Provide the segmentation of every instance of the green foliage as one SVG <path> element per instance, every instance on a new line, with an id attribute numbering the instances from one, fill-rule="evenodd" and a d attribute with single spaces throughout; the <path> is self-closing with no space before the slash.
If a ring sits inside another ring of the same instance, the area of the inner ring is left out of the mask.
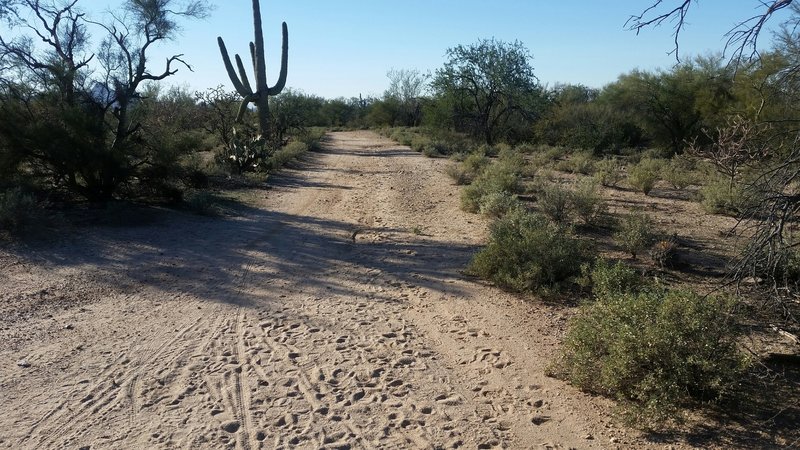
<path id="1" fill-rule="evenodd" d="M 696 175 L 694 171 L 695 168 L 692 160 L 682 155 L 677 155 L 670 159 L 669 162 L 662 167 L 661 177 L 676 189 L 682 190 L 691 185 L 696 183 Z"/>
<path id="2" fill-rule="evenodd" d="M 281 168 L 291 161 L 295 160 L 303 154 L 308 151 L 308 146 L 306 143 L 298 141 L 294 141 L 289 143 L 285 146 L 275 151 L 265 163 L 265 169 L 269 171 L 275 171 Z"/>
<path id="3" fill-rule="evenodd" d="M 34 196 L 17 187 L 6 190 L 0 190 L 0 230 L 4 230 L 13 233 L 19 232 L 34 221 L 36 206 Z"/>
<path id="4" fill-rule="evenodd" d="M 447 50 L 447 61 L 442 69 L 437 70 L 431 85 L 436 98 L 435 109 L 431 115 L 439 125 L 466 132 L 490 144 L 503 140 L 517 138 L 528 134 L 528 115 L 537 109 L 541 98 L 541 91 L 531 65 L 529 51 L 519 42 L 509 43 L 492 39 L 479 41 L 467 46 L 460 45 Z"/>
<path id="5" fill-rule="evenodd" d="M 598 190 L 597 182 L 593 179 L 587 178 L 579 181 L 575 190 L 572 192 L 571 199 L 572 208 L 576 215 L 582 220 L 585 225 L 591 226 L 596 224 L 598 220 L 605 212 L 607 208 L 606 202 Z"/>
<path id="6" fill-rule="evenodd" d="M 601 160 L 594 163 L 594 169 L 595 167 L 594 177 L 601 185 L 609 187 L 616 187 L 624 177 L 622 164 L 620 162 L 617 158 L 610 157 L 606 157 Z"/>
<path id="7" fill-rule="evenodd" d="M 586 243 L 570 235 L 567 229 L 553 224 L 541 216 L 521 210 L 515 210 L 506 216 L 496 221 L 491 228 L 491 235 L 487 246 L 474 256 L 469 268 L 471 272 L 506 288 L 521 291 L 542 293 L 546 294 L 557 290 L 580 273 L 580 265 L 590 259 L 590 252 Z"/>
<path id="8" fill-rule="evenodd" d="M 681 408 L 724 399 L 734 394 L 749 362 L 737 349 L 737 332 L 732 316 L 732 302 L 725 298 L 699 295 L 686 289 L 669 291 L 657 289 L 629 292 L 615 282 L 611 287 L 601 289 L 595 302 L 585 305 L 571 323 L 561 360 L 552 368 L 552 372 L 584 390 L 614 398 L 622 403 L 626 418 L 641 426 L 657 426 L 669 419 L 678 417 Z"/>
<path id="9" fill-rule="evenodd" d="M 480 211 L 483 215 L 494 218 L 500 218 L 514 211 L 523 207 L 521 203 L 515 195 L 505 192 L 491 192 L 484 196 L 480 205 Z"/>
<path id="10" fill-rule="evenodd" d="M 587 285 L 591 287 L 593 295 L 598 298 L 603 298 L 608 296 L 629 293 L 635 293 L 648 286 L 648 284 L 640 273 L 620 261 L 612 264 L 601 258 L 597 258 L 592 266 L 584 265 L 584 276 Z"/>
<path id="11" fill-rule="evenodd" d="M 597 101 L 618 111 L 624 111 L 630 120 L 643 130 L 651 145 L 670 149 L 670 153 L 681 153 L 688 142 L 705 138 L 702 129 L 713 129 L 720 121 L 726 110 L 734 105 L 732 93 L 733 73 L 717 58 L 699 58 L 693 61 L 686 61 L 667 71 L 662 70 L 653 72 L 637 70 L 621 75 L 616 82 L 606 86 L 599 96 Z"/>
<path id="12" fill-rule="evenodd" d="M 649 216 L 640 212 L 635 212 L 626 216 L 622 221 L 619 228 L 614 234 L 614 240 L 622 249 L 631 254 L 634 259 L 644 250 L 650 246 L 654 238 L 653 227 L 653 222 Z"/>
<path id="13" fill-rule="evenodd" d="M 468 155 L 460 164 L 448 166 L 447 170 L 447 174 L 455 181 L 457 185 L 464 185 L 472 183 L 475 178 L 490 164 L 490 159 L 483 154 L 475 152 Z"/>
<path id="14" fill-rule="evenodd" d="M 701 204 L 706 212 L 713 214 L 722 214 L 732 216 L 736 216 L 746 210 L 748 203 L 745 188 L 738 182 L 731 182 L 731 180 L 717 176 L 711 178 L 700 190 L 701 199 Z"/>
<path id="15" fill-rule="evenodd" d="M 644 143 L 642 130 L 624 110 L 598 102 L 599 91 L 577 85 L 558 85 L 551 93 L 553 104 L 545 116 L 534 125 L 539 140 L 549 144 L 587 150 L 596 154 L 615 153 L 621 148 L 639 146 Z"/>
<path id="16" fill-rule="evenodd" d="M 471 185 L 467 186 L 462 192 L 461 197 L 461 205 L 463 210 L 475 213 L 479 212 L 485 197 L 492 193 L 503 193 L 512 194 L 520 192 L 520 178 L 517 168 L 510 167 L 505 164 L 495 163 L 486 168 L 474 181 Z"/>
<path id="17" fill-rule="evenodd" d="M 547 184 L 539 194 L 537 204 L 538 210 L 557 224 L 567 224 L 571 220 L 572 214 L 572 195 L 570 191 L 557 184 Z"/>
<path id="18" fill-rule="evenodd" d="M 644 158 L 636 165 L 630 167 L 627 182 L 634 188 L 646 195 L 650 193 L 655 184 L 660 178 L 663 165 L 663 161 L 659 159 Z"/>
<path id="19" fill-rule="evenodd" d="M 591 153 L 587 152 L 575 152 L 569 156 L 566 160 L 561 161 L 556 165 L 556 169 L 566 172 L 583 174 L 586 175 L 591 175 L 594 170 L 594 159 Z"/>

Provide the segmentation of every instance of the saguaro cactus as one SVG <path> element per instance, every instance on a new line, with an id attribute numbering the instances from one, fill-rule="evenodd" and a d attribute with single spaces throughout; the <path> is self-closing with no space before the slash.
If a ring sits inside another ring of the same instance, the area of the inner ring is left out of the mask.
<path id="1" fill-rule="evenodd" d="M 267 87 L 266 70 L 266 63 L 259 0 L 252 0 L 255 41 L 250 43 L 250 51 L 255 74 L 256 90 L 252 89 L 246 74 L 245 68 L 239 55 L 235 55 L 236 64 L 240 75 L 238 77 L 232 64 L 222 38 L 218 36 L 218 43 L 227 72 L 236 90 L 243 98 L 237 116 L 237 122 L 241 121 L 242 117 L 250 103 L 254 103 L 258 112 L 260 137 L 269 139 L 270 133 L 270 117 L 268 97 L 279 94 L 285 86 L 287 74 L 288 52 L 288 29 L 286 23 L 282 23 L 282 48 L 281 67 L 279 77 L 275 85 L 271 87 Z"/>

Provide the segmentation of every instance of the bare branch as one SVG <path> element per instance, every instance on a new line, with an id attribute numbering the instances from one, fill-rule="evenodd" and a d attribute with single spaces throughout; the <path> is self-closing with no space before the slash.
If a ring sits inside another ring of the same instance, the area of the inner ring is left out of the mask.
<path id="1" fill-rule="evenodd" d="M 766 24 L 775 14 L 791 5 L 794 0 L 759 0 L 761 12 L 734 25 L 725 35 L 727 39 L 725 47 L 725 54 L 730 54 L 731 61 L 735 67 L 745 61 L 756 59 L 760 57 L 758 50 L 758 40 Z M 668 21 L 674 22 L 674 31 L 673 35 L 674 47 L 669 53 L 675 55 L 676 60 L 680 62 L 679 48 L 680 34 L 687 25 L 686 19 L 691 7 L 698 0 L 678 0 L 677 6 L 662 12 L 658 12 L 664 4 L 664 0 L 657 0 L 639 14 L 631 16 L 625 23 L 625 27 L 631 31 L 635 31 L 637 35 L 645 28 L 656 27 Z"/>

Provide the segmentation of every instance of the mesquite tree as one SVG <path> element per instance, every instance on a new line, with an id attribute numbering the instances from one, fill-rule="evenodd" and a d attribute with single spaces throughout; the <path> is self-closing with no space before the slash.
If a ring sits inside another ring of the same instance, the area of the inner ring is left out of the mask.
<path id="1" fill-rule="evenodd" d="M 270 116 L 268 98 L 278 94 L 282 91 L 286 83 L 288 56 L 288 29 L 286 23 L 282 22 L 282 48 L 281 67 L 279 77 L 275 85 L 271 87 L 267 86 L 266 69 L 266 62 L 259 1 L 253 0 L 252 4 L 255 39 L 250 45 L 250 49 L 256 85 L 255 91 L 250 84 L 242 61 L 239 55 L 234 56 L 239 73 L 238 77 L 232 64 L 222 38 L 218 36 L 218 43 L 227 72 L 236 90 L 243 98 L 237 117 L 237 122 L 241 120 L 249 104 L 254 103 L 257 109 L 260 138 L 270 138 Z"/>

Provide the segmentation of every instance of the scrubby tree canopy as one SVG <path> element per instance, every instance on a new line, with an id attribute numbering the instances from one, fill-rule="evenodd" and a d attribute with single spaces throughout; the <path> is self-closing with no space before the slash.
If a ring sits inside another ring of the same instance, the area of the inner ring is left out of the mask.
<path id="1" fill-rule="evenodd" d="M 447 62 L 436 73 L 432 83 L 433 92 L 449 107 L 450 119 L 455 127 L 482 138 L 489 144 L 494 143 L 506 133 L 515 120 L 521 117 L 532 117 L 534 113 L 534 99 L 542 92 L 530 62 L 531 54 L 520 41 L 510 43 L 492 39 L 484 39 L 467 46 L 461 45 L 447 50 Z"/>

